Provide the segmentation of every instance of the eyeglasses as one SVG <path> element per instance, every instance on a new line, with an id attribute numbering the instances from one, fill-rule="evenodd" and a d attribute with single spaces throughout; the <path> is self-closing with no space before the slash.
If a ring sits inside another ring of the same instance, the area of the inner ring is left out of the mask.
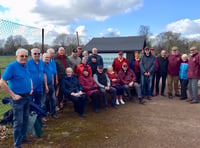
<path id="1" fill-rule="evenodd" d="M 29 56 L 27 55 L 18 55 L 22 58 L 27 58 Z"/>
<path id="2" fill-rule="evenodd" d="M 123 67 L 129 67 L 127 65 L 123 65 Z"/>
<path id="3" fill-rule="evenodd" d="M 32 53 L 35 55 L 40 55 L 40 53 Z"/>

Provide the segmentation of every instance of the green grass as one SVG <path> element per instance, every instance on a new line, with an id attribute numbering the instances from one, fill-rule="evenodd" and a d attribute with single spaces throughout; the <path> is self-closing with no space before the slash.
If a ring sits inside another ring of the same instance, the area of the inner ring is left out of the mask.
<path id="1" fill-rule="evenodd" d="M 0 69 L 1 67 L 0 72 L 1 75 L 3 72 L 5 67 L 11 62 L 16 60 L 16 57 L 14 56 L 0 56 Z M 8 95 L 3 91 L 0 89 L 0 119 L 2 119 L 4 113 L 10 109 L 10 105 L 9 104 L 7 105 L 2 104 L 2 100 L 1 99 L 6 96 Z"/>
<path id="2" fill-rule="evenodd" d="M 14 56 L 0 56 L 0 68 L 4 68 L 11 62 L 16 60 L 16 57 Z"/>

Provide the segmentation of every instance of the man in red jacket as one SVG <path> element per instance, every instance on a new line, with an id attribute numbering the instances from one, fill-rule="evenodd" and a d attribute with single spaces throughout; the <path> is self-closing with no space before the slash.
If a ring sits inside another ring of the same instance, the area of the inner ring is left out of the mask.
<path id="1" fill-rule="evenodd" d="M 174 85 L 175 96 L 180 97 L 180 95 L 178 90 L 178 86 L 179 76 L 178 78 L 179 73 L 179 69 L 181 62 L 181 54 L 178 53 L 178 47 L 175 46 L 173 47 L 172 48 L 171 54 L 169 54 L 168 59 L 168 74 L 167 78 L 168 86 L 168 96 L 169 98 L 173 98 L 172 91 L 173 87 L 173 83 Z"/>
<path id="2" fill-rule="evenodd" d="M 115 72 L 118 74 L 119 70 L 120 71 L 122 67 L 122 65 L 124 62 L 127 63 L 128 67 L 129 65 L 129 64 L 128 60 L 124 57 L 123 56 L 124 52 L 123 54 L 123 51 L 119 51 L 118 55 L 120 55 L 114 59 L 113 62 L 112 66 Z"/>
<path id="3" fill-rule="evenodd" d="M 191 99 L 188 99 L 187 101 L 193 104 L 194 103 L 199 103 L 198 90 L 198 81 L 200 77 L 200 54 L 198 52 L 196 47 L 194 46 L 190 48 L 190 52 L 191 56 L 188 63 L 188 70 L 187 74 L 189 81 L 189 91 Z"/>

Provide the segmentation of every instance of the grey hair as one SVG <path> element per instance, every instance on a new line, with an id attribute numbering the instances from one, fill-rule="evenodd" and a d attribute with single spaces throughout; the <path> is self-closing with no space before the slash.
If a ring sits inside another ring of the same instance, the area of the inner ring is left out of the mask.
<path id="1" fill-rule="evenodd" d="M 73 69 L 71 67 L 67 67 L 69 68 L 66 68 L 66 72 L 71 71 L 73 74 Z"/>
<path id="2" fill-rule="evenodd" d="M 23 51 L 27 53 L 28 55 L 28 50 L 27 50 L 23 48 L 20 48 L 16 50 L 16 56 L 18 56 L 21 51 Z"/>
<path id="3" fill-rule="evenodd" d="M 31 51 L 32 54 L 35 50 L 39 50 L 40 53 L 42 51 L 38 48 L 32 48 Z"/>
<path id="4" fill-rule="evenodd" d="M 55 50 L 53 48 L 49 48 L 48 50 L 47 48 L 47 53 L 49 53 L 53 51 L 55 54 Z"/>
<path id="5" fill-rule="evenodd" d="M 87 63 L 87 57 L 82 57 L 82 60 L 86 60 Z"/>
<path id="6" fill-rule="evenodd" d="M 180 57 L 183 59 L 184 58 L 188 58 L 187 54 L 184 54 Z"/>
<path id="7" fill-rule="evenodd" d="M 110 65 L 108 65 L 107 69 L 112 68 L 112 69 L 114 68 Z"/>

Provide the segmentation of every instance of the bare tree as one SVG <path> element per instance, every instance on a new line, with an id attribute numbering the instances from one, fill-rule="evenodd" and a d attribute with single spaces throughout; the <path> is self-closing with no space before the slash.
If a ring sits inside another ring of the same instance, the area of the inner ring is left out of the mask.
<path id="1" fill-rule="evenodd" d="M 151 43 L 149 37 L 151 35 L 150 31 L 150 27 L 149 26 L 141 25 L 140 24 L 139 31 L 139 35 L 141 36 L 145 36 L 146 40 L 146 46 L 151 46 Z"/>
<path id="2" fill-rule="evenodd" d="M 26 39 L 20 35 L 12 36 L 12 35 L 8 37 L 5 43 L 4 48 L 4 53 L 6 54 L 10 54 L 8 55 L 13 54 L 14 54 L 16 50 L 20 47 L 25 47 L 23 46 L 28 45 L 28 43 Z"/>
<path id="3" fill-rule="evenodd" d="M 76 45 L 77 45 L 77 39 L 75 35 L 62 34 L 58 35 L 55 39 L 54 38 L 53 45 L 63 46 Z"/>

